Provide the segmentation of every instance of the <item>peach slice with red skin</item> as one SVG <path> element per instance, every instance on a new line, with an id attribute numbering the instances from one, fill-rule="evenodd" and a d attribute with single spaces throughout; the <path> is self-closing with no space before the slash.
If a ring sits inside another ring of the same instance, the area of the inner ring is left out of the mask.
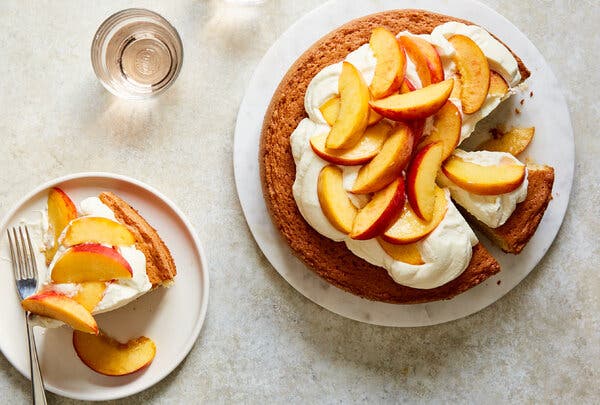
<path id="1" fill-rule="evenodd" d="M 45 250 L 44 252 L 46 261 L 46 265 L 49 265 L 53 258 L 58 248 L 58 240 L 63 230 L 69 223 L 77 217 L 77 210 L 74 204 L 67 194 L 61 189 L 57 187 L 53 187 L 49 192 L 47 203 L 49 225 L 53 233 L 53 237 L 54 243 L 52 247 Z"/>
<path id="2" fill-rule="evenodd" d="M 400 176 L 410 159 L 414 142 L 414 138 L 411 130 L 408 125 L 402 123 L 398 123 L 382 146 L 380 152 L 368 163 L 361 168 L 353 185 L 352 192 L 356 194 L 365 194 L 379 191 Z"/>
<path id="3" fill-rule="evenodd" d="M 402 36 L 397 39 L 415 65 L 419 77 L 423 87 L 440 82 L 444 80 L 444 74 L 443 67 L 440 56 L 433 45 L 420 37 L 408 36 Z"/>
<path id="4" fill-rule="evenodd" d="M 403 178 L 399 177 L 390 184 L 384 189 L 374 194 L 371 200 L 359 211 L 354 220 L 350 236 L 352 239 L 363 240 L 374 238 L 384 232 L 387 227 L 397 219 L 399 209 L 404 203 L 405 199 Z"/>
<path id="5" fill-rule="evenodd" d="M 61 321 L 75 329 L 83 332 L 87 334 L 98 334 L 98 327 L 96 321 L 88 310 L 83 306 L 74 300 L 66 296 L 51 290 L 47 290 L 31 296 L 21 302 L 23 309 L 34 314 L 54 319 Z"/>
<path id="6" fill-rule="evenodd" d="M 154 358 L 156 353 L 156 345 L 152 340 L 144 336 L 133 339 L 124 344 L 102 333 L 98 335 L 92 335 L 74 331 L 72 340 L 75 351 L 80 359 L 91 369 L 101 374 L 109 376 L 121 376 L 131 374 L 150 365 Z"/>
<path id="7" fill-rule="evenodd" d="M 440 141 L 443 145 L 442 161 L 449 157 L 458 145 L 460 140 L 462 121 L 461 113 L 458 109 L 451 101 L 447 101 L 444 105 L 433 117 L 433 128 L 432 132 L 420 141 L 420 147 L 432 143 Z"/>
<path id="8" fill-rule="evenodd" d="M 453 58 L 460 76 L 461 84 L 461 91 L 460 96 L 463 112 L 467 114 L 471 114 L 479 110 L 484 102 L 487 96 L 490 84 L 490 71 L 487 59 L 485 55 L 476 43 L 468 37 L 463 35 L 455 35 L 447 39 L 455 49 L 455 54 Z"/>
<path id="9" fill-rule="evenodd" d="M 444 104 L 451 94 L 454 83 L 453 79 L 449 79 L 426 87 L 402 94 L 396 94 L 380 100 L 370 101 L 371 108 L 384 117 L 392 120 L 399 121 L 419 119 L 423 119 L 437 112 Z"/>
<path id="10" fill-rule="evenodd" d="M 535 132 L 535 127 L 528 127 L 522 128 L 516 127 L 503 134 L 498 138 L 492 138 L 478 146 L 478 150 L 496 151 L 509 153 L 516 156 L 524 151 L 533 139 Z"/>
<path id="11" fill-rule="evenodd" d="M 329 149 L 325 146 L 327 134 L 323 134 L 314 136 L 310 139 L 310 143 L 313 150 L 318 156 L 327 161 L 335 164 L 346 165 L 360 165 L 368 162 L 377 155 L 388 136 L 392 126 L 387 122 L 381 122 L 366 129 L 364 135 L 361 139 L 358 144 L 351 148 L 341 150 Z"/>
<path id="12" fill-rule="evenodd" d="M 442 162 L 442 155 L 444 146 L 442 142 L 435 142 L 425 146 L 416 153 L 408 169 L 406 177 L 407 196 L 411 206 L 416 215 L 428 222 L 432 220 L 436 196 L 435 189 L 437 187 L 435 183 L 438 171 Z"/>
<path id="13" fill-rule="evenodd" d="M 357 213 L 357 209 L 352 203 L 348 196 L 346 191 L 343 186 L 343 180 L 342 171 L 338 166 L 330 165 L 323 168 L 320 173 L 318 178 L 317 193 L 321 208 L 325 216 L 334 227 L 340 231 L 347 234 L 351 232 L 353 223 Z"/>
<path id="14" fill-rule="evenodd" d="M 72 221 L 70 225 L 67 229 L 62 243 L 66 246 L 72 246 L 84 243 L 88 243 L 92 242 L 106 244 L 114 246 L 129 246 L 135 244 L 135 238 L 131 232 L 123 225 L 119 223 L 103 217 L 81 217 Z"/>
<path id="15" fill-rule="evenodd" d="M 448 201 L 444 190 L 436 186 L 434 190 L 435 199 L 435 203 L 432 217 L 430 221 L 426 221 L 420 218 L 413 210 L 409 202 L 406 202 L 400 215 L 396 222 L 384 232 L 382 239 L 392 244 L 402 245 L 414 243 L 428 236 L 441 222 L 445 216 L 448 208 Z"/>
<path id="16" fill-rule="evenodd" d="M 340 106 L 340 99 L 338 96 L 334 96 L 321 105 L 319 109 L 328 125 L 333 126 L 339 114 Z M 367 126 L 370 126 L 379 122 L 384 118 L 369 107 L 369 110 Z"/>
<path id="17" fill-rule="evenodd" d="M 524 181 L 526 174 L 526 167 L 522 164 L 518 164 L 510 158 L 506 157 L 500 161 L 498 165 L 485 166 L 466 161 L 455 155 L 453 155 L 445 161 L 442 167 L 442 172 L 454 183 L 459 187 L 474 194 L 483 195 L 498 195 L 508 193 L 519 187 Z"/>
<path id="18" fill-rule="evenodd" d="M 387 96 L 398 90 L 403 81 L 405 72 L 406 62 L 406 57 L 395 36 L 388 29 L 381 27 L 377 27 L 372 30 L 370 41 L 370 46 L 377 60 L 373 79 L 370 85 L 371 96 L 376 99 L 382 98 Z"/>
<path id="19" fill-rule="evenodd" d="M 378 242 L 384 251 L 395 260 L 414 265 L 420 265 L 424 264 L 424 262 L 417 246 L 415 243 L 403 244 L 396 244 L 390 243 L 381 238 L 378 238 Z"/>
<path id="20" fill-rule="evenodd" d="M 95 243 L 77 245 L 70 248 L 56 261 L 52 270 L 51 278 L 54 283 L 79 283 L 93 281 L 109 281 L 115 279 L 132 278 L 132 270 L 129 264 L 118 251 L 114 248 Z"/>
<path id="21" fill-rule="evenodd" d="M 370 98 L 369 90 L 360 73 L 353 65 L 347 62 L 343 62 L 342 67 L 342 71 L 338 83 L 338 92 L 340 96 L 340 109 L 336 120 L 331 129 L 326 142 L 327 147 L 333 149 L 342 149 L 352 147 L 360 140 L 368 123 L 369 107 L 368 103 Z"/>
<path id="22" fill-rule="evenodd" d="M 106 282 L 86 282 L 79 284 L 79 290 L 73 299 L 80 304 L 85 308 L 91 313 L 102 299 L 103 299 L 105 291 L 107 287 Z"/>
<path id="23" fill-rule="evenodd" d="M 416 90 L 416 88 L 412 82 L 407 78 L 405 78 L 400 88 L 400 94 L 403 94 Z"/>

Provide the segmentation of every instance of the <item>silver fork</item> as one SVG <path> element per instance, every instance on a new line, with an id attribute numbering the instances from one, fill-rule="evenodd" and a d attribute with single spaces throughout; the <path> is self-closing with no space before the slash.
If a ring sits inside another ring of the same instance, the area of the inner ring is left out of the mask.
<path id="1" fill-rule="evenodd" d="M 18 293 L 21 300 L 28 298 L 36 291 L 38 279 L 38 275 L 34 251 L 32 245 L 30 236 L 27 227 L 12 227 L 12 233 L 7 229 L 10 250 L 15 280 Z M 25 314 L 29 347 L 30 365 L 30 370 L 32 386 L 33 404 L 46 404 L 46 398 L 44 388 L 44 384 L 38 360 L 36 345 L 32 327 L 30 321 L 30 315 L 27 311 Z"/>

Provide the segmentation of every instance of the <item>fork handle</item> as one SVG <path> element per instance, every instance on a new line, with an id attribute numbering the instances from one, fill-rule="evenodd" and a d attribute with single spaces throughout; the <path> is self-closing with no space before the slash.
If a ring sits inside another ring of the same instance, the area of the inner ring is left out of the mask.
<path id="1" fill-rule="evenodd" d="M 26 319 L 27 330 L 29 346 L 30 366 L 31 381 L 32 385 L 33 405 L 47 405 L 43 380 L 37 354 L 37 350 L 32 326 L 30 322 L 29 313 L 26 313 L 25 317 Z"/>

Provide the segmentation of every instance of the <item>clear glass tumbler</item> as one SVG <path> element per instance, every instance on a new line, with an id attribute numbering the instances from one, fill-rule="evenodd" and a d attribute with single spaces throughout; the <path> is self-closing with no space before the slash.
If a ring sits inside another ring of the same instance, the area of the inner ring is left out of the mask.
<path id="1" fill-rule="evenodd" d="M 167 89 L 176 79 L 180 71 L 183 59 L 183 49 L 181 40 L 176 30 L 168 21 L 158 14 L 145 9 L 132 8 L 115 13 L 102 23 L 94 37 L 91 49 L 92 65 L 97 76 L 106 89 L 117 96 L 129 99 L 145 99 L 159 94 Z"/>

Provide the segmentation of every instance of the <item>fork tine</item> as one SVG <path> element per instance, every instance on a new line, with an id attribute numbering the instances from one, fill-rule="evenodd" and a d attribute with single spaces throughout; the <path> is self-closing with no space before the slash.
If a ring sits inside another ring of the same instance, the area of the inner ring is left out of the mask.
<path id="1" fill-rule="evenodd" d="M 25 231 L 27 238 L 28 246 L 29 250 L 30 266 L 29 268 L 30 278 L 36 279 L 37 277 L 37 267 L 34 252 L 31 241 L 30 234 L 29 234 L 27 226 L 25 226 Z"/>
<path id="2" fill-rule="evenodd" d="M 20 225 L 19 229 L 20 241 L 22 256 L 23 267 L 22 272 L 22 278 L 29 278 L 28 274 L 29 272 L 28 270 L 30 266 L 29 263 L 27 249 L 23 233 L 23 229 Z"/>
<path id="3" fill-rule="evenodd" d="M 23 265 L 22 260 L 21 245 L 18 238 L 17 231 L 17 227 L 13 227 L 12 232 L 13 230 L 13 238 L 15 242 L 16 249 L 17 263 L 16 261 L 18 268 L 18 274 L 17 278 L 22 280 L 23 276 Z"/>
<path id="4" fill-rule="evenodd" d="M 11 258 L 13 265 L 13 271 L 15 279 L 19 278 L 18 277 L 18 266 L 16 257 L 15 252 L 15 243 L 12 238 L 9 229 L 6 230 L 7 234 L 9 243 L 9 247 L 11 256 Z"/>

